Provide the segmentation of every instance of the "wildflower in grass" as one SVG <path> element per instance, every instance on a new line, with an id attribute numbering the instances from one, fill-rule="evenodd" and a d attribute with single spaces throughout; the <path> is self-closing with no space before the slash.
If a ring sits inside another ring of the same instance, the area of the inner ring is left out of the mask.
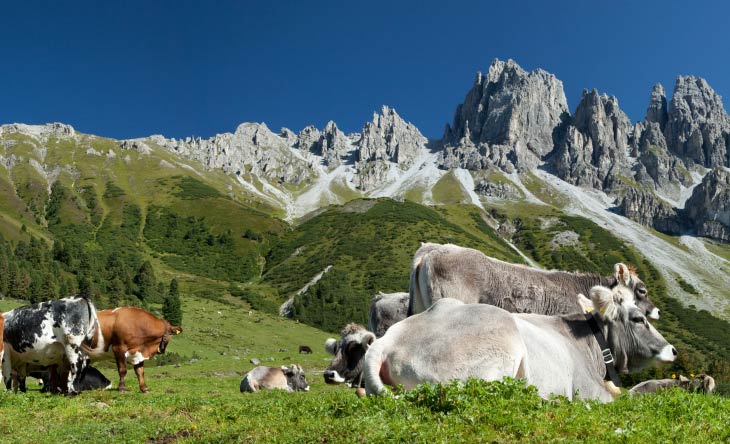
<path id="1" fill-rule="evenodd" d="M 676 374 L 673 373 L 671 376 L 672 379 L 676 379 Z"/>

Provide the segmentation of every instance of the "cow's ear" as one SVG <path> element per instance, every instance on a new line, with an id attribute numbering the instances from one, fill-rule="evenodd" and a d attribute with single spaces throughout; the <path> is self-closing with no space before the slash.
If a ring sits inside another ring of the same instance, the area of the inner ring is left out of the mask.
<path id="1" fill-rule="evenodd" d="M 586 297 L 581 293 L 579 293 L 577 297 L 578 303 L 581 309 L 584 313 L 588 313 L 592 312 L 595 308 L 592 301 Z"/>
<path id="2" fill-rule="evenodd" d="M 333 338 L 328 338 L 325 343 L 325 351 L 331 355 L 335 355 L 336 354 L 336 350 L 337 340 Z"/>
<path id="3" fill-rule="evenodd" d="M 375 341 L 376 337 L 375 336 L 372 332 L 366 332 L 363 336 L 361 343 L 364 349 L 367 350 L 371 344 Z"/>
<path id="4" fill-rule="evenodd" d="M 682 375 L 679 376 L 679 381 L 682 382 L 689 382 L 689 379 Z"/>
<path id="5" fill-rule="evenodd" d="M 282 364 L 281 369 L 285 376 L 290 376 L 294 373 L 293 372 L 292 368 L 285 366 L 284 367 Z"/>
<path id="6" fill-rule="evenodd" d="M 614 320 L 618 318 L 619 309 L 619 305 L 614 299 L 613 292 L 609 288 L 601 286 L 593 286 L 589 292 L 594 306 L 605 320 Z"/>
<path id="7" fill-rule="evenodd" d="M 617 280 L 617 282 L 623 285 L 628 287 L 630 285 L 631 277 L 629 267 L 622 263 L 617 263 L 614 267 L 615 274 L 614 275 Z"/>

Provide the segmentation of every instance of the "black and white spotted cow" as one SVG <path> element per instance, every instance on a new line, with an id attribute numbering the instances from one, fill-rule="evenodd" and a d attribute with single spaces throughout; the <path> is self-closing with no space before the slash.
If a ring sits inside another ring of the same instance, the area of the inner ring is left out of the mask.
<path id="1" fill-rule="evenodd" d="M 3 314 L 5 322 L 4 328 L 5 356 L 2 367 L 5 383 L 9 382 L 14 369 L 20 378 L 25 378 L 27 364 L 45 366 L 66 363 L 69 368 L 67 379 L 64 384 L 69 394 L 75 394 L 79 392 L 78 382 L 89 360 L 87 354 L 82 348 L 82 344 L 91 340 L 98 325 L 96 310 L 92 302 L 83 297 L 70 297 L 21 307 Z"/>

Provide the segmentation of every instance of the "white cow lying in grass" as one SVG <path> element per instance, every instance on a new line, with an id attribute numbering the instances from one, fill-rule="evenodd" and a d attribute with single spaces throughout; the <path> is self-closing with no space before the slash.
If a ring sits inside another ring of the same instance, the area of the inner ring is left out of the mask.
<path id="1" fill-rule="evenodd" d="M 446 298 L 438 301 L 426 311 L 395 324 L 369 347 L 364 359 L 363 375 L 367 394 L 380 394 L 386 385 L 412 388 L 422 382 L 440 383 L 455 379 L 477 378 L 487 380 L 501 380 L 504 376 L 526 379 L 528 384 L 536 386 L 541 396 L 562 395 L 572 399 L 577 392 L 581 398 L 611 401 L 617 393 L 615 386 L 604 381 L 606 370 L 601 350 L 583 314 L 556 316 L 510 313 L 500 308 L 484 304 L 466 304 L 454 299 Z M 670 362 L 676 358 L 677 352 L 648 322 L 644 310 L 637 308 L 632 290 L 623 285 L 618 285 L 612 289 L 600 286 L 592 287 L 589 293 L 597 312 L 618 370 L 624 372 L 641 368 L 653 360 Z"/>

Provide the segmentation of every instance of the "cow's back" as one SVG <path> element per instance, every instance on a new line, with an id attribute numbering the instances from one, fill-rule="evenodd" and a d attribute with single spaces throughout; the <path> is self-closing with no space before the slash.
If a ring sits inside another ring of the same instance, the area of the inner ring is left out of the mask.
<path id="1" fill-rule="evenodd" d="M 494 305 L 514 313 L 564 314 L 582 311 L 577 298 L 578 293 L 586 293 L 590 288 L 587 278 L 572 273 L 534 269 L 520 264 L 513 264 L 489 257 L 477 250 L 451 245 L 425 244 L 414 256 L 411 272 L 409 315 L 421 312 L 440 299 L 448 297 L 458 299 L 468 304 L 477 303 Z"/>
<path id="2" fill-rule="evenodd" d="M 92 303 L 84 298 L 70 297 L 26 306 L 14 309 L 4 314 L 5 321 L 3 340 L 10 346 L 14 360 L 18 363 L 23 362 L 32 362 L 42 365 L 49 365 L 59 363 L 65 352 L 64 348 L 69 344 L 79 346 L 85 341 L 90 338 L 98 321 L 96 311 Z"/>
<path id="3" fill-rule="evenodd" d="M 520 365 L 524 356 L 525 349 L 514 321 L 509 313 L 497 307 L 483 304 L 466 305 L 455 299 L 445 298 L 438 301 L 424 312 L 407 318 L 391 327 L 382 338 L 375 341 L 365 355 L 364 376 L 367 393 L 379 393 L 382 389 L 382 382 L 392 385 L 402 384 L 407 390 L 422 382 L 442 382 L 454 379 L 478 378 L 488 380 L 500 379 L 505 376 L 516 377 L 522 376 Z"/>
<path id="4" fill-rule="evenodd" d="M 97 312 L 100 327 L 93 341 L 89 354 L 93 359 L 112 358 L 111 348 L 117 346 L 134 353 L 149 343 L 158 343 L 165 332 L 166 327 L 164 322 L 145 310 L 135 307 L 118 307 L 120 308 L 102 310 Z M 143 352 L 145 358 L 150 358 L 150 349 Z"/>

